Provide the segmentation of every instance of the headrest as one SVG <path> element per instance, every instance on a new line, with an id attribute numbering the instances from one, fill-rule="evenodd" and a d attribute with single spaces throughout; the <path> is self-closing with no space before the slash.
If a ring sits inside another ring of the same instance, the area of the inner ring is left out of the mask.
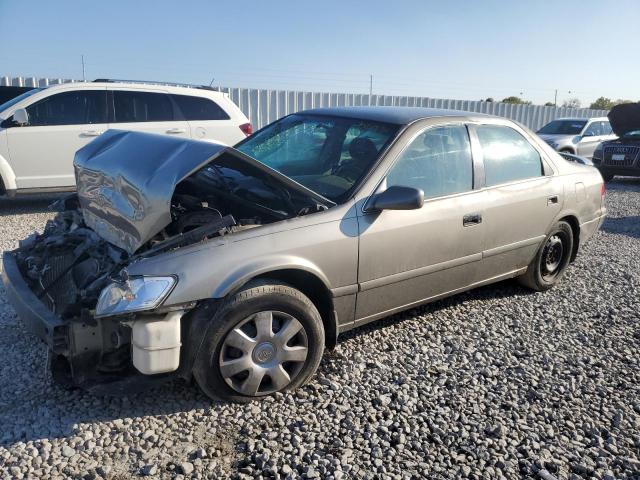
<path id="1" fill-rule="evenodd" d="M 376 147 L 372 140 L 368 138 L 364 137 L 357 137 L 350 142 L 349 149 L 349 153 L 353 159 L 364 160 L 373 160 L 377 156 L 378 152 Z"/>

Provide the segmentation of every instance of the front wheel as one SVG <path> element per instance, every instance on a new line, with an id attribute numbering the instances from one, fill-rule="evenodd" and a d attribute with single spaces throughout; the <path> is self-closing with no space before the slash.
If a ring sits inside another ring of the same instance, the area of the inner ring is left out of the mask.
<path id="1" fill-rule="evenodd" d="M 324 348 L 324 328 L 318 310 L 306 296 L 293 287 L 273 281 L 248 284 L 244 289 L 224 301 L 214 314 L 194 366 L 194 377 L 205 394 L 212 398 L 238 402 L 245 402 L 274 393 L 297 388 L 306 382 L 318 368 Z"/>
<path id="2" fill-rule="evenodd" d="M 547 236 L 534 258 L 528 267 L 526 273 L 518 278 L 520 283 L 536 291 L 545 291 L 550 289 L 558 282 L 565 272 L 569 264 L 573 250 L 574 241 L 572 228 L 566 221 L 559 221 Z"/>

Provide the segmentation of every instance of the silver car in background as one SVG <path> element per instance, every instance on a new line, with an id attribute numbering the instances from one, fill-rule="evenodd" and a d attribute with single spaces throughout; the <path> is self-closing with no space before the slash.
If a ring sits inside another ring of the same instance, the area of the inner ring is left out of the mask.
<path id="1" fill-rule="evenodd" d="M 194 378 L 207 396 L 243 402 L 304 384 L 318 368 L 324 348 L 336 346 L 337 335 L 390 314 L 476 287 L 511 278 L 539 292 L 555 286 L 583 244 L 598 230 L 605 216 L 603 179 L 595 168 L 566 161 L 528 129 L 506 119 L 464 112 L 416 108 L 355 107 L 312 110 L 293 114 L 272 123 L 233 148 L 181 138 L 112 130 L 79 151 L 74 162 L 79 193 L 60 203 L 61 212 L 43 231 L 24 240 L 18 249 L 4 254 L 2 278 L 9 299 L 28 328 L 48 343 L 54 379 L 80 386 L 142 385 L 144 379 Z"/>
<path id="2" fill-rule="evenodd" d="M 596 118 L 564 118 L 556 119 L 550 122 L 537 131 L 537 134 L 555 150 L 559 152 L 563 152 L 591 159 L 596 148 L 601 142 L 617 138 L 613 132 L 608 117 L 598 117 Z"/>

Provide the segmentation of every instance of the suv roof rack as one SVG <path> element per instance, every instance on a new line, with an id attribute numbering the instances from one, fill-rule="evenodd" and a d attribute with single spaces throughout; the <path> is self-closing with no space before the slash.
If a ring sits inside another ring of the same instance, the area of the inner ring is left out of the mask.
<path id="1" fill-rule="evenodd" d="M 215 91 L 219 91 L 214 88 L 209 86 L 175 82 L 153 81 L 140 80 L 118 79 L 99 78 L 92 81 L 94 82 L 115 83 L 132 83 L 141 84 L 158 85 L 171 86 L 193 88 Z"/>

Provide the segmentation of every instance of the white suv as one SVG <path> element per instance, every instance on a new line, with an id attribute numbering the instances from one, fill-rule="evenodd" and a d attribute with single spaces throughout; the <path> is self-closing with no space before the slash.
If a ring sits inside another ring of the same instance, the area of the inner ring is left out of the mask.
<path id="1" fill-rule="evenodd" d="M 0 105 L 0 195 L 73 190 L 75 186 L 73 160 L 76 151 L 110 128 L 141 131 L 215 141 L 233 146 L 252 132 L 250 121 L 225 94 L 203 87 L 193 87 L 105 80 L 92 82 L 70 83 L 34 89 Z"/>

